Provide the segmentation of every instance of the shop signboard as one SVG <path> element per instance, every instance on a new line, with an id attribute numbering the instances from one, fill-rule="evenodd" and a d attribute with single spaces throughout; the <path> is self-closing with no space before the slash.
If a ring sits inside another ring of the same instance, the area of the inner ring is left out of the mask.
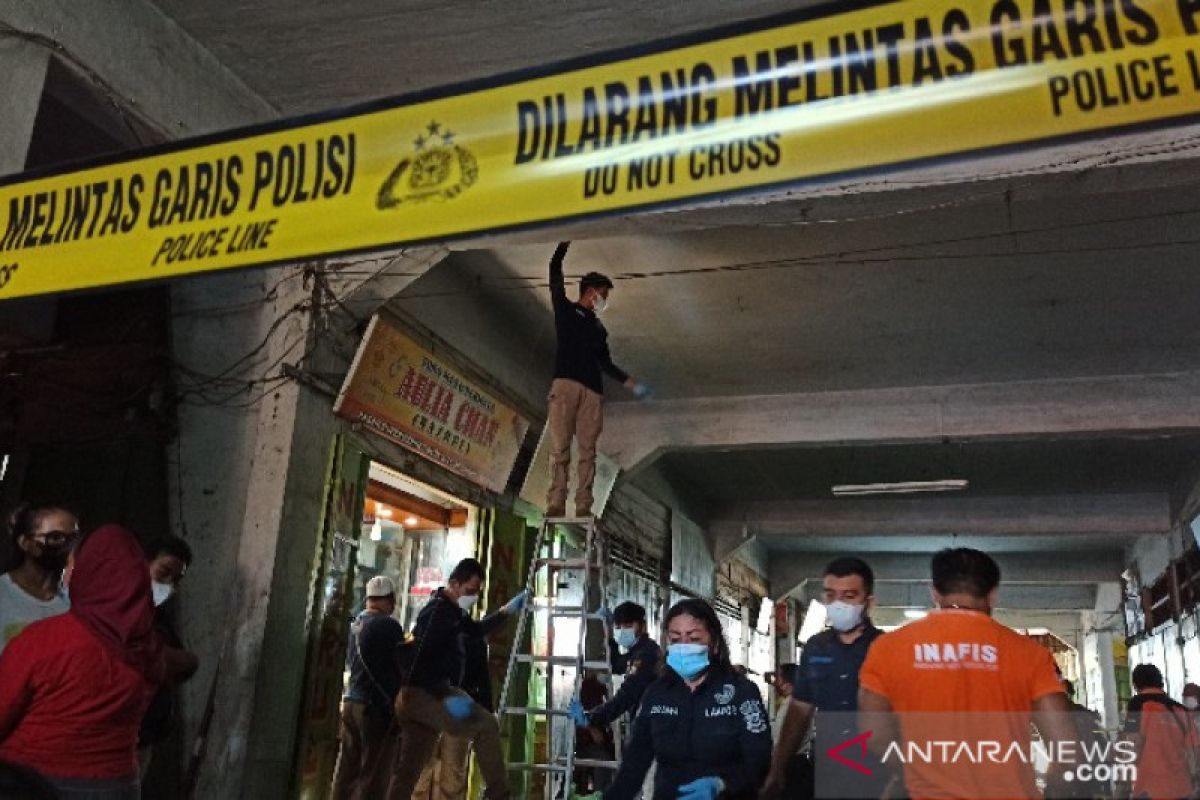
<path id="1" fill-rule="evenodd" d="M 453 365 L 450 360 L 417 343 L 385 317 L 377 315 L 371 320 L 333 409 L 336 414 L 494 492 L 503 491 L 529 426 L 527 420 Z"/>
<path id="2" fill-rule="evenodd" d="M 806 5 L 776 16 L 683 35 L 325 113 L 183 141 L 0 181 L 0 299 L 463 238 L 765 190 L 1054 141 L 1195 121 L 1200 113 L 1200 4 L 1193 0 L 1131 0 L 1079 3 L 1068 0 L 843 0 Z"/>

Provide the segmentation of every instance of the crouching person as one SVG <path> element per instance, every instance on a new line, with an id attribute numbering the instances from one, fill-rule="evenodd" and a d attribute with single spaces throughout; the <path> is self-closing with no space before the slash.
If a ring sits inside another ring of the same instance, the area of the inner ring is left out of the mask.
<path id="1" fill-rule="evenodd" d="M 401 726 L 400 756 L 392 786 L 392 796 L 409 799 L 442 733 L 471 741 L 486 786 L 483 797 L 487 800 L 506 800 L 510 798 L 497 718 L 461 688 L 465 669 L 465 646 L 469 637 L 484 637 L 523 607 L 526 597 L 522 592 L 503 607 L 504 614 L 495 614 L 482 621 L 473 620 L 468 613 L 479 599 L 484 578 L 483 566 L 474 559 L 465 559 L 453 569 L 445 586 L 438 589 L 419 615 L 413 631 L 416 640 L 409 678 L 396 701 L 396 714 Z"/>

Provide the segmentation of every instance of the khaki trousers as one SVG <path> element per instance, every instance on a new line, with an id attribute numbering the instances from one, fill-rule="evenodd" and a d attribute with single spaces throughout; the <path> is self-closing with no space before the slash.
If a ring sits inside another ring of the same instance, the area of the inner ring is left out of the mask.
<path id="1" fill-rule="evenodd" d="M 428 762 L 413 796 L 413 800 L 467 800 L 469 770 L 470 740 L 443 733 L 438 742 L 434 759 Z"/>
<path id="2" fill-rule="evenodd" d="M 409 800 L 442 734 L 461 739 L 474 745 L 477 762 L 485 784 L 483 800 L 507 800 L 511 797 L 507 785 L 506 766 L 501 747 L 499 726 L 495 715 L 476 703 L 470 717 L 461 721 L 451 716 L 440 699 L 419 687 L 404 687 L 397 699 L 397 716 L 401 724 L 401 738 L 400 755 L 392 785 L 392 796 L 401 800 Z M 469 696 L 460 689 L 452 689 L 450 693 L 465 697 Z"/>
<path id="3" fill-rule="evenodd" d="M 602 396 L 574 380 L 554 379 L 548 399 L 549 419 L 548 425 L 551 439 L 551 484 L 547 499 L 547 508 L 553 510 L 564 509 L 567 497 L 572 438 L 576 440 L 578 448 L 577 481 L 575 496 L 576 516 L 587 516 L 592 513 L 597 441 L 603 429 L 603 410 Z"/>
<path id="4" fill-rule="evenodd" d="M 340 745 L 333 778 L 332 800 L 375 800 L 397 797 L 389 791 L 399 747 L 399 725 L 393 725 L 387 715 L 362 703 L 346 700 L 342 706 Z"/>

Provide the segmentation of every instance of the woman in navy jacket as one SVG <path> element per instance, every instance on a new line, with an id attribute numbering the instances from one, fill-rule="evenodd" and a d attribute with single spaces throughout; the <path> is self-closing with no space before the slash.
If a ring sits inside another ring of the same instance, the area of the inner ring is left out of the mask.
<path id="1" fill-rule="evenodd" d="M 657 762 L 652 800 L 753 800 L 768 771 L 772 746 L 769 719 L 756 685 L 733 671 L 719 619 L 710 604 L 698 599 L 687 599 L 672 607 L 665 618 L 669 642 L 664 673 L 646 690 L 614 784 L 604 795 L 605 800 L 630 800 L 637 797 L 652 760 Z"/>

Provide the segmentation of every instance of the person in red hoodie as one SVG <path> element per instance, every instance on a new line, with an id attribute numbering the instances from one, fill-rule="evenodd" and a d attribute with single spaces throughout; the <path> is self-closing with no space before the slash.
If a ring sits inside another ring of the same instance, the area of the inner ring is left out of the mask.
<path id="1" fill-rule="evenodd" d="M 153 601 L 143 551 L 134 535 L 118 525 L 105 525 L 86 537 L 74 551 L 69 576 L 70 612 L 31 624 L 0 654 L 0 760 L 31 768 L 46 778 L 65 800 L 138 800 L 140 793 L 136 747 L 140 722 L 156 687 L 191 666 L 176 652 L 167 652 L 154 629 Z"/>

